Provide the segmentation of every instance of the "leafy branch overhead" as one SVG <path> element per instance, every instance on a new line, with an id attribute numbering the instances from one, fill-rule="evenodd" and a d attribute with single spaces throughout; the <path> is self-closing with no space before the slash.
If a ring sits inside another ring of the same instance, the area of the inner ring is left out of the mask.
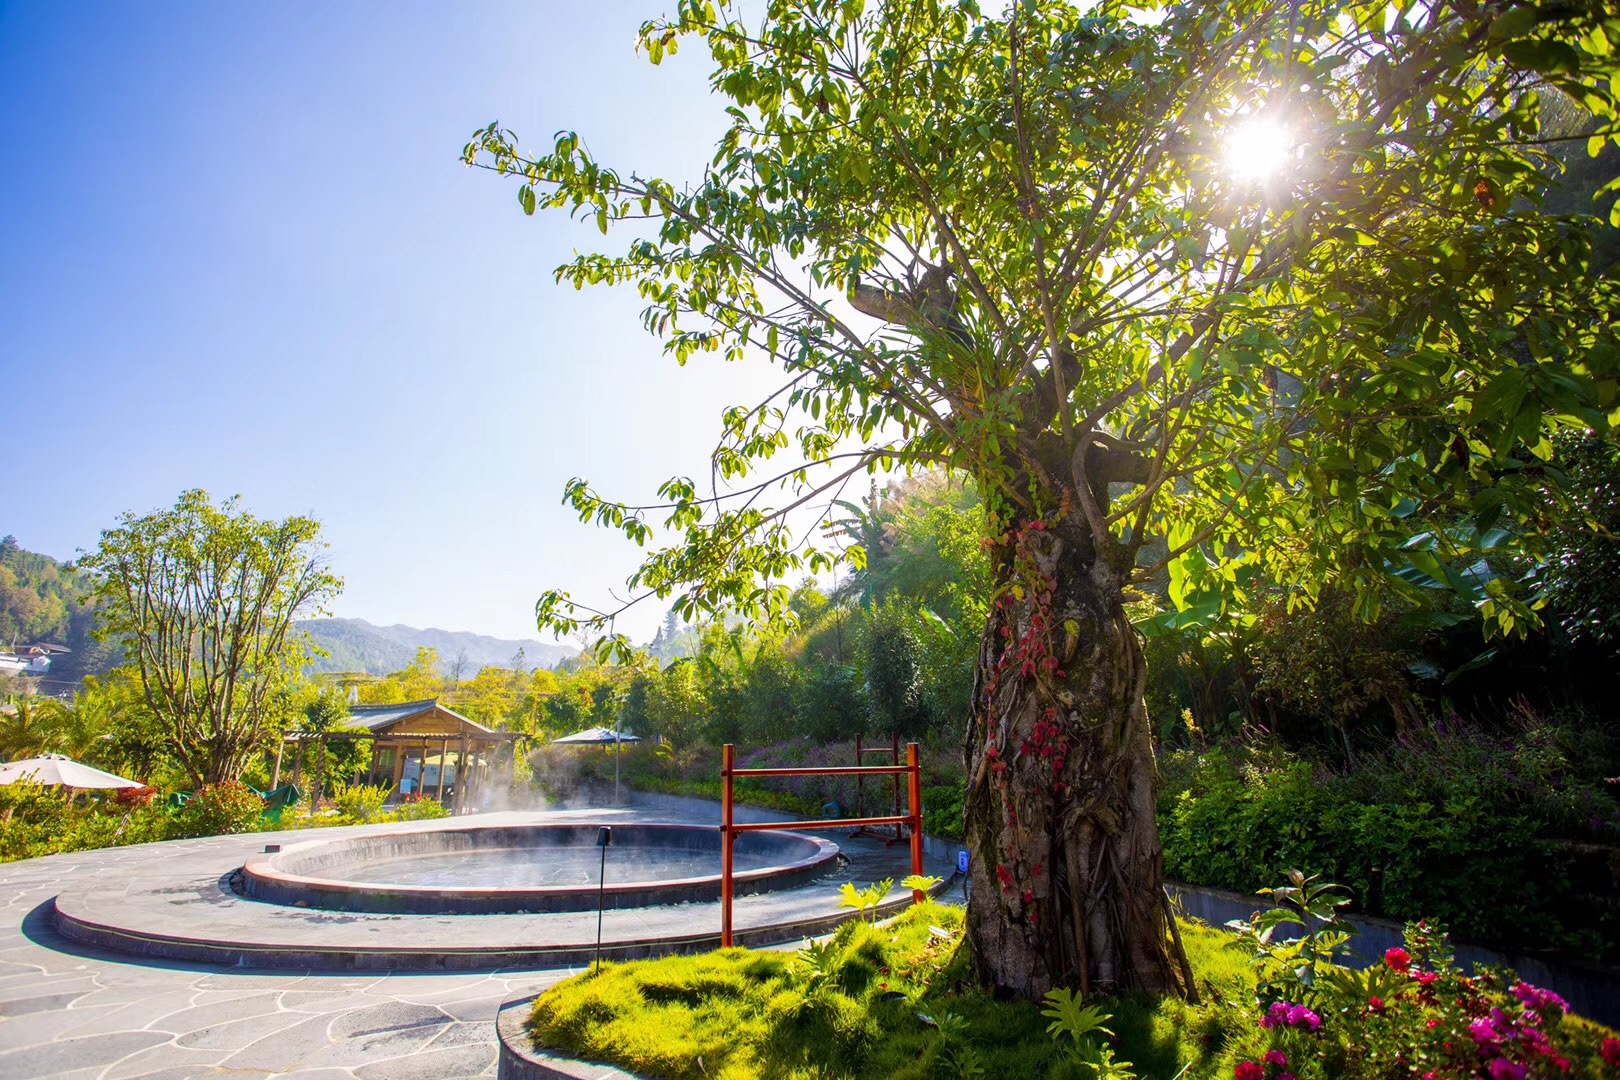
<path id="1" fill-rule="evenodd" d="M 681 613 L 781 611 L 790 574 L 828 569 L 839 556 L 794 522 L 830 512 L 861 471 L 942 466 L 973 474 L 991 506 L 987 536 L 1049 515 L 1079 515 L 1100 557 L 1145 577 L 1169 565 L 1179 605 L 1240 599 L 1258 576 L 1313 596 L 1329 580 L 1357 588 L 1370 615 L 1382 590 L 1471 582 L 1479 608 L 1505 630 L 1534 621 L 1533 599 L 1497 577 L 1480 583 L 1462 573 L 1497 549 L 1532 556 L 1563 502 L 1551 441 L 1561 428 L 1609 431 L 1617 420 L 1613 284 L 1588 272 L 1593 219 L 1536 212 L 1567 143 L 1616 143 L 1614 78 L 1620 23 L 1605 4 L 1309 2 L 1075 6 L 1038 0 L 987 15 L 975 3 L 796 0 L 765 7 L 683 0 L 669 18 L 644 25 L 639 43 L 654 64 L 692 39 L 706 46 L 730 122 L 706 171 L 686 185 L 600 162 L 573 131 L 534 151 L 496 123 L 476 132 L 464 160 L 517 179 L 522 210 L 561 209 L 629 239 L 616 253 L 585 251 L 556 271 L 561 283 L 634 285 L 646 303 L 644 323 L 676 359 L 764 357 L 784 374 L 776 394 L 726 412 L 708 486 L 676 477 L 650 507 L 610 501 L 580 480 L 565 495 L 580 515 L 647 545 L 662 528 L 675 542 L 653 550 L 629 583 L 634 594 L 673 595 Z M 616 611 L 584 609 L 560 591 L 539 602 L 540 622 L 559 631 L 609 627 Z M 1258 125 L 1281 140 L 1275 168 L 1256 176 L 1230 159 L 1236 138 Z M 1547 126 L 1553 98 L 1587 115 L 1574 134 Z"/>

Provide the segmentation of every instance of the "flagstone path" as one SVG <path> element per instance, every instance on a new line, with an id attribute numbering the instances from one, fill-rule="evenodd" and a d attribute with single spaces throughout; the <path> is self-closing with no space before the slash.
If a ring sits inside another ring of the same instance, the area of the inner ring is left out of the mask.
<path id="1" fill-rule="evenodd" d="M 137 862 L 149 868 L 155 859 L 179 868 L 247 838 L 223 837 L 58 855 L 0 866 L 0 1079 L 17 1080 L 48 1077 L 81 1078 L 298 1077 L 313 1080 L 443 1080 L 496 1076 L 496 1014 L 503 1001 L 538 992 L 578 971 L 573 967 L 435 973 L 253 969 L 180 961 L 146 960 L 67 940 L 58 933 L 51 914 L 53 897 L 135 875 Z M 214 897 L 199 905 L 194 883 L 172 890 L 179 915 L 219 906 Z M 714 905 L 694 905 L 688 918 L 709 919 Z M 665 821 L 674 816 L 664 806 L 655 812 Z"/>

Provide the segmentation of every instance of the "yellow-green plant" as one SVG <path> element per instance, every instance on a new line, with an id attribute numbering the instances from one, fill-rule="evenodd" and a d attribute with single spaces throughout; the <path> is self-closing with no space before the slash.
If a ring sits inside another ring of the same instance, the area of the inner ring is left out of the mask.
<path id="1" fill-rule="evenodd" d="M 875 919 L 877 909 L 892 890 L 894 885 L 893 879 L 887 877 L 864 890 L 857 890 L 853 883 L 845 883 L 841 888 L 839 908 L 848 908 L 856 910 L 864 920 L 871 921 Z"/>
<path id="2" fill-rule="evenodd" d="M 369 785 L 356 779 L 340 786 L 334 791 L 333 802 L 343 817 L 356 822 L 368 822 L 379 815 L 392 788 L 390 784 Z"/>

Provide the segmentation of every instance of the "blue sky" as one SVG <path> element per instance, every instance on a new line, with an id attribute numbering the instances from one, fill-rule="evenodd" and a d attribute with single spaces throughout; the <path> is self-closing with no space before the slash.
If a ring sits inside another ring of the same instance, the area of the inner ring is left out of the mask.
<path id="1" fill-rule="evenodd" d="M 559 217 L 522 218 L 511 183 L 461 167 L 457 154 L 474 128 L 497 118 L 533 142 L 573 128 L 604 161 L 680 179 L 697 174 L 724 119 L 697 49 L 655 68 L 633 54 L 635 28 L 667 6 L 663 0 L 605 3 L 90 3 L 0 0 L 0 368 L 9 467 L 0 486 L 0 526 L 26 548 L 68 558 L 123 512 L 167 506 L 186 487 L 239 495 L 258 515 L 312 514 L 323 522 L 332 566 L 347 582 L 335 614 L 530 637 L 534 598 L 553 585 L 599 600 L 635 566 L 636 548 L 579 522 L 558 501 L 568 478 L 585 474 L 606 494 L 645 499 L 671 473 L 702 474 L 723 404 L 754 399 L 772 380 L 763 366 L 699 362 L 682 371 L 641 331 L 634 292 L 555 286 L 550 271 L 575 250 L 601 241 L 594 228 Z M 648 637 L 662 610 L 649 608 L 625 628 Z"/>

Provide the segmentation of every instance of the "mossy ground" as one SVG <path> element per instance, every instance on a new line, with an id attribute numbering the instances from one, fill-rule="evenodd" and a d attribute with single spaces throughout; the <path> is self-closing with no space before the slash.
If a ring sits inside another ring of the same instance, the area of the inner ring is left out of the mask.
<path id="1" fill-rule="evenodd" d="M 835 934 L 819 980 L 791 953 L 730 950 L 617 965 L 561 983 L 537 999 L 531 1028 L 539 1043 L 579 1057 L 610 1062 L 647 1077 L 785 1080 L 832 1077 L 909 1080 L 964 1075 L 1077 1078 L 1092 1074 L 1071 1062 L 1048 1034 L 1037 1003 L 999 1001 L 973 983 L 961 941 L 962 910 L 930 903 L 915 907 L 888 925 L 846 924 Z M 1206 998 L 1198 1007 L 1175 998 L 1121 997 L 1099 1003 L 1114 1016 L 1116 1058 L 1133 1063 L 1139 1076 L 1157 1078 L 1230 1076 L 1232 1055 L 1241 1049 L 1240 1014 L 1228 1003 L 1250 1000 L 1254 987 L 1244 955 L 1226 946 L 1231 935 L 1184 923 L 1183 938 Z"/>

